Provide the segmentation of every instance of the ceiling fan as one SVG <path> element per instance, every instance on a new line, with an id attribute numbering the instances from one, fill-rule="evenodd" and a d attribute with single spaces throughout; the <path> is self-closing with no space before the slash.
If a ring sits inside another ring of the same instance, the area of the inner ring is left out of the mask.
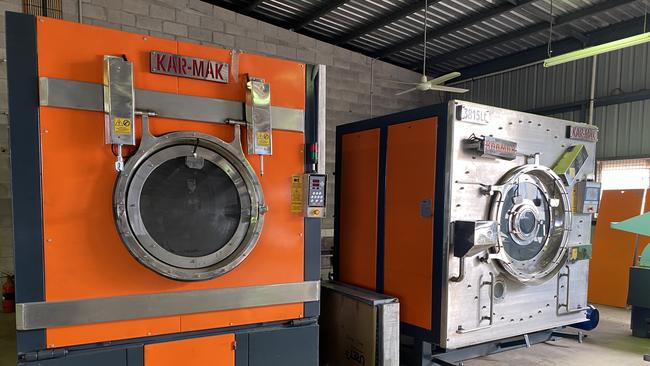
<path id="1" fill-rule="evenodd" d="M 461 72 L 453 72 L 430 80 L 428 80 L 427 76 L 423 74 L 421 78 L 421 82 L 417 83 L 403 83 L 406 84 L 415 85 L 413 88 L 402 91 L 395 94 L 396 95 L 400 95 L 408 93 L 416 90 L 423 91 L 431 90 L 440 91 L 450 92 L 455 93 L 465 93 L 469 91 L 468 89 L 459 88 L 446 86 L 442 85 L 447 81 L 461 76 Z"/>
<path id="2" fill-rule="evenodd" d="M 415 91 L 426 91 L 431 90 L 455 93 L 465 93 L 470 90 L 466 89 L 446 86 L 442 85 L 449 80 L 462 76 L 460 72 L 452 72 L 433 79 L 429 80 L 426 75 L 427 45 L 427 33 L 428 11 L 428 1 L 425 1 L 425 19 L 423 27 L 424 27 L 424 43 L 422 75 L 419 83 L 409 83 L 399 82 L 405 84 L 414 85 L 414 87 L 397 93 L 394 95 L 400 95 Z"/>

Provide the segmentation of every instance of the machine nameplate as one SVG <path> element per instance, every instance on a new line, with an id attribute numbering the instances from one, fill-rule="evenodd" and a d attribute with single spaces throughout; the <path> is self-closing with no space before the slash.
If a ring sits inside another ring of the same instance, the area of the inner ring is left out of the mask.
<path id="1" fill-rule="evenodd" d="M 508 160 L 514 160 L 517 155 L 517 142 L 487 136 L 483 138 L 482 147 L 482 151 L 483 155 L 491 156 L 501 158 Z"/>
<path id="2" fill-rule="evenodd" d="M 221 62 L 186 56 L 153 51 L 150 55 L 150 60 L 151 72 L 154 73 L 170 75 L 191 78 L 223 83 L 228 83 L 229 67 L 228 63 Z"/>
<path id="3" fill-rule="evenodd" d="M 567 138 L 577 140 L 596 142 L 598 141 L 598 130 L 594 128 L 590 127 L 574 126 L 567 126 Z"/>
<path id="4" fill-rule="evenodd" d="M 464 105 L 456 105 L 456 116 L 459 121 L 481 124 L 488 124 L 490 120 L 490 113 L 488 109 L 483 108 L 471 107 Z"/>

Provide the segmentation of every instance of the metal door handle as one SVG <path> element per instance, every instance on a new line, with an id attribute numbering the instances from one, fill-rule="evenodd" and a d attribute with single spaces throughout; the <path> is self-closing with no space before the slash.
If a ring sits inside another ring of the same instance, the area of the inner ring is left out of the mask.
<path id="1" fill-rule="evenodd" d="M 479 325 L 484 320 L 489 320 L 489 324 L 484 326 L 479 326 L 474 328 L 464 329 L 461 324 L 455 333 L 462 334 L 483 330 L 490 328 L 493 324 L 494 318 L 494 292 L 495 278 L 494 274 L 490 271 L 490 281 L 483 281 L 483 275 L 480 276 L 479 281 L 479 312 L 481 309 L 481 304 L 480 300 L 481 288 L 486 285 L 490 285 L 490 295 L 489 316 L 482 316 L 479 320 Z"/>

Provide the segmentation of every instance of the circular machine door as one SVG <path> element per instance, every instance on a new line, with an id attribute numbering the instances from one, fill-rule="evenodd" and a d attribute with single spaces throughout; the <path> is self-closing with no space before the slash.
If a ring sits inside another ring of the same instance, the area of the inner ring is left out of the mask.
<path id="1" fill-rule="evenodd" d="M 159 274 L 178 280 L 205 280 L 217 277 L 233 269 L 242 262 L 256 244 L 263 224 L 263 197 L 258 179 L 239 148 L 210 136 L 196 133 L 180 132 L 152 138 L 153 143 L 146 144 L 129 160 L 123 172 L 119 175 L 114 196 L 116 211 L 116 221 L 122 238 L 132 255 L 143 264 Z"/>
<path id="2" fill-rule="evenodd" d="M 498 223 L 499 231 L 497 253 L 496 257 L 509 275 L 520 282 L 527 284 L 535 284 L 543 281 L 557 272 L 566 259 L 567 249 L 568 231 L 571 225 L 571 211 L 567 192 L 561 180 L 551 169 L 536 165 L 525 165 L 509 171 L 500 181 L 498 192 L 493 200 L 491 210 L 491 219 Z"/>

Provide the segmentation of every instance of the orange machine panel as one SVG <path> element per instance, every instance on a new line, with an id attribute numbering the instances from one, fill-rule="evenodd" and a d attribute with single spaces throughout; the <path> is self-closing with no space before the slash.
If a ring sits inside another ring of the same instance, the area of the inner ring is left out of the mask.
<path id="1" fill-rule="evenodd" d="M 644 189 L 624 190 L 626 191 L 614 190 L 603 191 L 593 244 L 593 256 L 590 263 L 589 284 L 589 303 L 623 307 L 627 306 L 627 297 L 629 281 L 629 268 L 633 265 L 636 235 L 611 228 L 611 223 L 625 220 L 640 214 L 642 205 Z"/>
<path id="2" fill-rule="evenodd" d="M 376 286 L 377 247 L 377 227 L 379 156 L 379 128 L 343 135 L 341 143 L 341 160 L 342 164 L 340 181 L 339 220 L 340 224 L 339 231 L 338 273 L 341 281 L 369 289 L 374 290 Z M 361 262 L 358 258 L 365 258 Z"/>
<path id="3" fill-rule="evenodd" d="M 234 344 L 235 340 L 233 334 L 222 335 L 161 343 L 144 345 L 144 366 L 176 366 L 180 365 L 189 366 L 235 366 L 235 359 Z"/>
<path id="4" fill-rule="evenodd" d="M 179 282 L 161 276 L 146 268 L 134 259 L 123 244 L 115 227 L 112 210 L 113 185 L 117 176 L 113 168 L 115 158 L 110 147 L 104 144 L 104 113 L 46 107 L 40 107 L 43 201 L 45 284 L 47 301 L 70 300 L 153 293 L 299 282 L 304 279 L 304 224 L 302 216 L 290 213 L 290 176 L 304 172 L 303 133 L 273 130 L 274 154 L 265 158 L 265 174 L 259 178 L 269 208 L 260 240 L 248 258 L 232 272 L 213 280 L 198 282 Z M 217 98 L 243 101 L 243 87 L 233 79 L 229 85 L 149 73 L 149 52 L 154 50 L 224 61 L 231 60 L 228 51 L 43 18 L 38 18 L 38 49 L 39 75 L 44 76 L 99 83 L 102 79 L 102 59 L 105 54 L 125 54 L 134 64 L 134 76 L 136 88 L 191 94 Z M 49 347 L 56 347 L 216 327 L 299 318 L 303 316 L 303 305 L 294 304 L 160 318 L 47 329 L 47 343 Z M 295 108 L 304 108 L 304 64 L 242 54 L 240 61 L 240 74 L 249 72 L 254 76 L 265 77 L 273 87 L 272 105 Z M 233 126 L 156 118 L 150 118 L 151 128 L 154 136 L 178 130 L 203 132 L 229 141 L 233 138 Z M 259 157 L 249 159 L 255 171 L 259 172 Z"/>
<path id="5" fill-rule="evenodd" d="M 434 202 L 437 129 L 437 117 L 393 125 L 388 127 L 386 170 L 384 269 L 384 292 L 400 299 L 401 321 L 427 329 L 431 329 L 433 251 L 433 215 L 422 215 L 421 206 L 426 199 L 432 212 Z M 417 177 L 412 173 L 418 171 Z"/>
<path id="6" fill-rule="evenodd" d="M 98 27 L 39 17 L 37 29 L 39 75 L 50 77 L 98 83 L 102 83 L 103 79 L 101 70 L 103 55 L 124 55 L 134 63 L 134 82 L 136 88 L 233 100 L 244 100 L 244 74 L 264 78 L 272 87 L 271 105 L 293 108 L 304 108 L 305 98 L 305 66 L 301 63 L 242 53 L 239 58 L 239 80 L 231 74 L 229 84 L 224 84 L 201 80 L 174 77 L 150 73 L 150 51 L 157 51 L 178 54 L 231 63 L 231 54 L 229 50 L 174 41 Z M 73 57 L 61 57 L 61 55 L 73 55 Z"/>

